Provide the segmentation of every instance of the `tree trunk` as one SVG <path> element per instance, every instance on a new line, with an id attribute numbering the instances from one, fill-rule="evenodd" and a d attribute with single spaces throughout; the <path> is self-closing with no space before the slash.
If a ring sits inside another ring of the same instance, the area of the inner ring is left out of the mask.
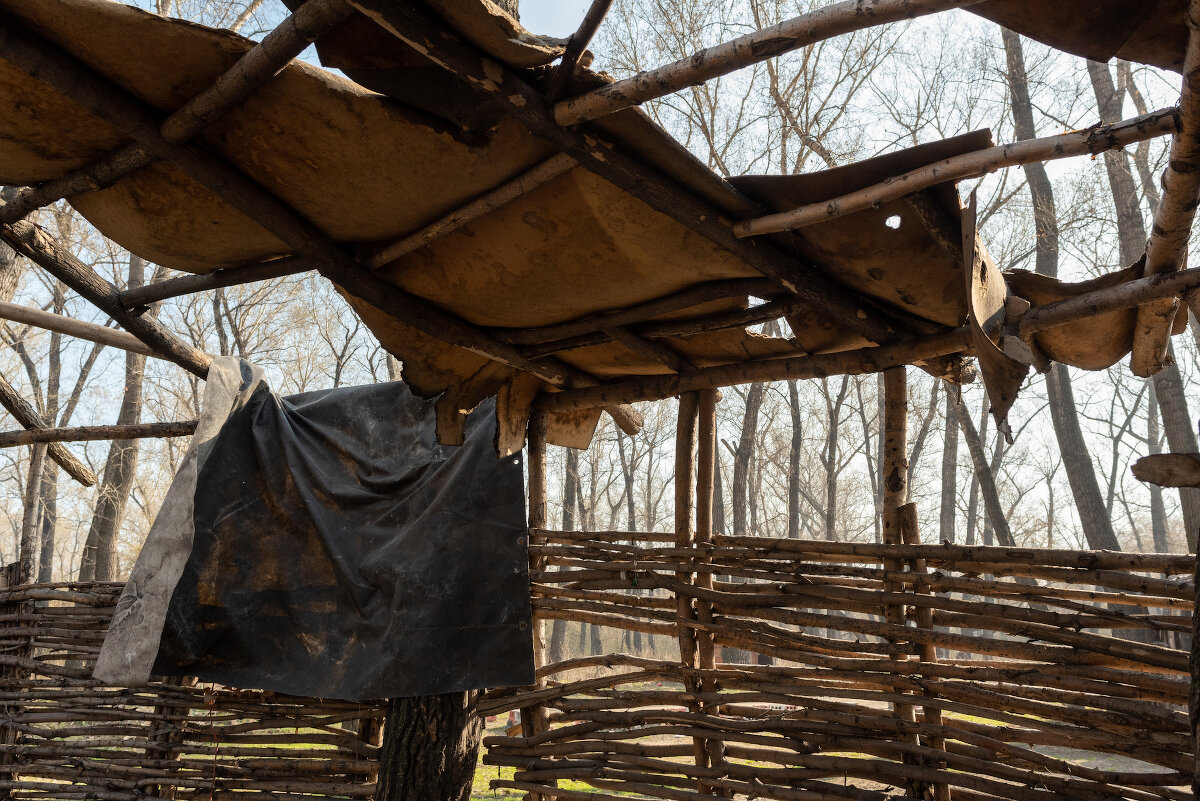
<path id="1" fill-rule="evenodd" d="M 37 578 L 38 583 L 48 583 L 53 581 L 53 574 L 57 521 L 58 465 L 51 459 L 45 459 L 40 490 L 41 500 L 41 540 L 39 564 Z"/>
<path id="2" fill-rule="evenodd" d="M 81 581 L 110 581 L 115 579 L 117 570 L 116 545 L 126 506 L 135 479 L 138 454 L 139 440 L 115 440 L 111 443 L 97 497 L 96 506 L 82 555 L 79 576 Z M 143 383 L 146 359 L 142 355 L 126 352 L 124 390 L 116 424 L 128 425 L 138 422 L 143 402 Z M 144 279 L 145 261 L 131 253 L 129 261 L 129 287 L 140 286 Z M 146 314 L 155 314 L 153 309 Z"/>
<path id="3" fill-rule="evenodd" d="M 789 451 L 787 513 L 787 538 L 798 539 L 800 535 L 800 475 L 801 451 L 803 443 L 801 413 L 797 381 L 788 381 L 789 404 L 791 419 L 791 438 Z"/>
<path id="4" fill-rule="evenodd" d="M 735 536 L 744 536 L 755 533 L 751 529 L 748 518 L 750 486 L 750 469 L 754 456 L 759 413 L 765 392 L 765 384 L 752 384 L 746 396 L 745 407 L 739 441 L 735 454 L 732 488 L 733 496 L 733 527 Z"/>
<path id="5" fill-rule="evenodd" d="M 1110 188 L 1117 212 L 1118 237 L 1122 266 L 1128 266 L 1136 262 L 1145 252 L 1147 233 L 1129 157 L 1125 150 L 1111 150 L 1104 153 Z M 1173 348 L 1168 344 L 1168 357 L 1166 366 L 1153 376 L 1153 385 L 1167 438 L 1172 452 L 1194 452 L 1199 449 L 1178 366 L 1174 360 Z M 1088 60 L 1087 68 L 1095 93 L 1102 122 L 1111 123 L 1121 119 L 1123 94 L 1118 92 L 1107 65 Z M 1200 530 L 1200 489 L 1182 488 L 1179 492 L 1189 549 L 1195 550 L 1197 534 Z"/>
<path id="6" fill-rule="evenodd" d="M 18 558 L 20 565 L 19 583 L 23 584 L 31 582 L 35 578 L 37 570 L 37 552 L 41 497 L 40 486 L 44 471 L 44 465 L 47 446 L 39 444 L 32 447 L 24 503 Z"/>
<path id="7" fill-rule="evenodd" d="M 1167 539 L 1165 506 L 1162 487 L 1149 482 L 1148 487 L 1151 499 L 1151 522 L 1153 543 L 1155 552 L 1164 553 L 1169 551 Z M 1154 381 L 1148 381 L 1147 433 L 1148 453 L 1154 455 L 1161 453 L 1162 438 L 1159 428 L 1159 412 Z"/>
<path id="8" fill-rule="evenodd" d="M 953 421 L 954 391 L 948 386 L 945 395 L 945 428 L 942 461 L 942 475 L 939 529 L 939 541 L 943 543 L 956 543 L 955 527 L 956 508 L 958 440 L 959 430 Z"/>
<path id="9" fill-rule="evenodd" d="M 1085 536 L 1091 548 L 1119 549 L 1103 500 L 1079 422 L 1068 371 L 1064 365 L 1053 365 L 1046 380 L 1053 426 Z M 1044 163 L 1024 164 L 1033 203 L 1036 234 L 1036 269 L 1039 274 L 1057 277 L 1059 256 L 1059 233 L 1052 187 Z M 1020 36 L 1004 28 L 1002 32 L 1006 55 L 1015 131 L 1017 140 L 1033 139 L 1036 135 Z"/>
<path id="10" fill-rule="evenodd" d="M 375 801 L 411 801 L 416 798 L 431 801 L 469 801 L 483 728 L 482 720 L 475 712 L 475 693 L 460 692 L 438 695 L 388 700 L 383 742 L 379 755 L 380 772 Z"/>
<path id="11" fill-rule="evenodd" d="M 987 513 L 1000 544 L 1009 547 L 1016 547 L 1001 505 L 996 485 L 980 436 L 963 402 L 953 405 L 954 413 L 971 456 L 975 474 Z"/>

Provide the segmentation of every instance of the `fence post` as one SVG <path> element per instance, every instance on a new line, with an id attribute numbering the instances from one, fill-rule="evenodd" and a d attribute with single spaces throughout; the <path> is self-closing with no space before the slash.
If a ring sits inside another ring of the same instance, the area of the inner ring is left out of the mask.
<path id="1" fill-rule="evenodd" d="M 900 509 L 908 503 L 907 384 L 906 370 L 903 366 L 884 370 L 884 396 L 883 400 L 884 432 L 883 462 L 881 466 L 883 493 L 883 539 L 885 545 L 904 545 Z M 914 728 L 915 716 L 913 704 L 894 702 L 893 715 L 901 724 L 898 741 L 916 744 L 917 738 Z M 906 626 L 906 605 L 902 602 L 885 604 L 885 620 L 892 625 Z M 909 660 L 905 647 L 908 643 L 901 639 L 892 639 L 892 659 L 900 662 Z M 884 558 L 883 563 L 887 572 L 898 573 L 904 571 L 905 563 L 902 558 Z M 886 593 L 893 595 L 905 592 L 905 583 L 897 581 L 885 581 Z M 907 794 L 918 798 L 923 797 L 923 786 L 920 782 L 906 781 Z M 917 761 L 906 754 L 903 761 L 907 764 L 913 764 Z"/>
<path id="2" fill-rule="evenodd" d="M 1193 752 L 1193 772 L 1192 783 L 1193 797 L 1200 800 L 1200 549 L 1198 549 L 1193 579 L 1192 639 L 1189 660 L 1190 683 L 1188 700 Z"/>
<path id="3" fill-rule="evenodd" d="M 921 544 L 916 504 L 908 503 L 899 509 L 900 529 L 905 545 L 916 546 Z M 931 606 L 916 607 L 915 620 L 917 627 L 925 631 L 933 631 L 933 612 Z M 943 716 L 939 707 L 922 706 L 925 726 L 941 726 Z M 937 663 L 936 645 L 922 642 L 919 647 L 918 656 L 922 663 Z M 935 801 L 951 801 L 951 791 L 947 782 L 936 782 L 933 787 Z M 945 751 L 945 737 L 927 734 L 921 737 L 922 744 L 936 750 Z M 910 572 L 921 574 L 928 574 L 927 561 L 921 557 L 908 560 Z M 931 594 L 927 585 L 914 584 L 914 593 L 924 595 Z M 925 689 L 925 697 L 937 697 L 933 690 Z M 942 769 L 946 767 L 945 763 L 938 763 L 935 767 Z M 930 682 L 925 677 L 927 688 Z"/>
<path id="4" fill-rule="evenodd" d="M 18 743 L 19 735 L 16 729 L 7 722 L 10 718 L 10 709 L 6 707 L 0 717 L 0 745 L 3 749 L 0 753 L 0 778 L 12 781 L 16 780 L 16 770 L 12 768 L 18 761 L 14 748 Z M 17 689 L 31 675 L 26 668 L 16 665 L 0 666 L 0 689 L 7 690 Z M 21 578 L 25 570 L 26 562 L 22 560 L 4 566 L 0 571 L 0 592 L 18 588 L 22 583 Z M 19 612 L 26 606 L 23 602 L 6 601 L 0 603 L 0 613 Z M 14 656 L 27 658 L 32 656 L 32 637 L 29 637 L 29 642 L 12 652 Z M 10 798 L 11 791 L 3 788 L 0 792 L 0 799 Z M 14 628 L 20 628 L 22 624 L 19 620 L 14 624 Z"/>

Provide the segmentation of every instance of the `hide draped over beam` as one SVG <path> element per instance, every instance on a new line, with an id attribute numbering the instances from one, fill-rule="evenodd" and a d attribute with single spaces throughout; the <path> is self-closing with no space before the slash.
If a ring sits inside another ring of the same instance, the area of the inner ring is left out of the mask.
<path id="1" fill-rule="evenodd" d="M 0 101 L 22 112 L 0 120 L 0 183 L 32 186 L 3 217 L 7 241 L 30 240 L 14 210 L 29 211 L 56 189 L 108 238 L 150 260 L 197 275 L 228 271 L 191 289 L 315 268 L 332 280 L 383 343 L 404 365 L 404 379 L 419 397 L 438 397 L 439 439 L 458 442 L 465 412 L 496 395 L 500 453 L 519 450 L 534 403 L 546 409 L 549 442 L 585 447 L 601 412 L 537 395 L 561 391 L 606 398 L 603 386 L 711 370 L 767 376 L 787 359 L 857 353 L 878 346 L 953 380 L 970 380 L 961 355 L 988 351 L 980 370 L 1002 420 L 1028 366 L 1052 358 L 1089 369 L 1109 367 L 1130 350 L 1137 310 L 1120 309 L 1033 335 L 1016 327 L 1020 314 L 1036 306 L 1137 280 L 1141 264 L 1083 286 L 1000 273 L 963 214 L 951 165 L 979 163 L 980 172 L 1030 159 L 1098 151 L 1173 131 L 1177 123 L 1169 110 L 1024 154 L 995 147 L 986 129 L 831 170 L 794 176 L 718 177 L 633 106 L 566 128 L 554 122 L 564 103 L 622 87 L 584 68 L 554 73 L 565 43 L 530 33 L 488 0 L 295 2 L 323 61 L 351 79 L 296 61 L 222 105 L 193 101 L 256 47 L 242 37 L 99 0 L 0 0 Z M 1076 29 L 1049 24 L 1059 12 L 1027 15 L 1021 1 L 925 2 L 898 10 L 879 0 L 900 18 L 961 5 L 1069 49 L 1078 45 Z M 1149 29 L 1140 16 L 1103 43 L 1082 47 L 1091 56 L 1104 49 L 1178 69 L 1186 38 Z M 824 205 L 829 212 L 757 237 L 753 220 Z M 638 428 L 637 414 L 617 400 L 605 407 L 628 432 Z M 169 296 L 166 288 L 126 299 L 123 317 L 136 318 L 146 298 Z M 932 338 L 959 344 L 950 352 L 907 347 Z M 786 334 L 760 333 L 754 325 L 785 318 Z M 877 188 L 921 176 L 908 195 Z M 840 198 L 856 194 L 878 199 L 843 209 Z M 762 60 L 766 51 L 732 49 L 732 57 Z M 785 37 L 771 45 L 778 53 L 801 44 Z M 543 95 L 552 83 L 562 101 L 553 106 Z M 670 65 L 677 80 L 692 80 L 685 67 Z"/>

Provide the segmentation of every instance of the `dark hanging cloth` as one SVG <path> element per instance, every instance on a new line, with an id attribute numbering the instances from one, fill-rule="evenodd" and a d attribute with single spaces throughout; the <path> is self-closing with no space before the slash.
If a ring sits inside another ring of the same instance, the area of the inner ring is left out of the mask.
<path id="1" fill-rule="evenodd" d="M 522 466 L 519 457 L 496 459 L 494 411 L 490 401 L 469 416 L 462 447 L 436 444 L 433 403 L 417 398 L 400 382 L 277 397 L 256 372 L 243 370 L 241 386 L 218 434 L 200 446 L 195 477 L 192 545 L 169 599 L 152 671 L 157 675 L 188 675 L 230 686 L 269 689 L 297 695 L 360 700 L 532 684 L 534 676 Z"/>

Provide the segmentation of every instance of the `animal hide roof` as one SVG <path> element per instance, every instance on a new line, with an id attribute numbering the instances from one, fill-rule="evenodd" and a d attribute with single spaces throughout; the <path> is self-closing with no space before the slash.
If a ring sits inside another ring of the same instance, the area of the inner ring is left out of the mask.
<path id="1" fill-rule="evenodd" d="M 236 109 L 209 125 L 197 141 L 287 204 L 334 241 L 363 253 L 405 236 L 554 156 L 556 151 L 516 122 L 480 103 L 358 13 L 317 43 L 323 62 L 353 79 L 296 60 Z M 584 319 L 694 288 L 763 278 L 752 266 L 590 171 L 577 166 L 513 201 L 382 266 L 376 274 L 429 303 L 499 335 Z M 0 0 L 4 14 L 159 111 L 169 113 L 209 85 L 255 44 L 235 34 L 154 15 L 104 0 Z M 961 324 L 968 317 L 963 267 L 913 216 L 903 200 L 774 237 L 798 256 L 882 309 L 905 315 L 929 332 Z M 170 164 L 159 161 L 104 189 L 70 197 L 71 204 L 110 239 L 149 260 L 180 270 L 203 273 L 288 254 L 285 243 Z M 127 136 L 0 60 L 0 100 L 11 112 L 0 119 L 0 184 L 28 185 L 55 179 L 129 142 Z M 513 382 L 517 370 L 436 338 L 363 298 L 342 292 L 383 344 L 404 363 L 404 380 L 423 398 L 445 393 L 458 409 L 469 409 Z M 991 144 L 989 131 L 980 131 L 821 173 L 736 179 L 732 184 L 762 206 L 781 210 L 823 200 L 930 163 Z M 663 340 L 694 366 L 843 350 L 865 342 L 835 317 L 809 312 L 788 317 L 794 337 L 763 335 L 738 327 Z M 635 108 L 599 120 L 598 129 L 617 147 L 735 219 L 746 214 L 729 200 L 738 194 Z M 560 55 L 562 42 L 532 35 L 488 0 L 428 0 L 448 29 L 536 83 L 539 68 Z M 670 372 L 664 365 L 611 340 L 561 352 L 558 358 L 600 379 Z M 755 301 L 745 290 L 660 314 L 647 322 L 736 312 Z M 953 225 L 959 225 L 961 207 L 953 184 L 929 192 Z M 604 82 L 585 72 L 575 91 Z M 1091 367 L 1112 355 L 1081 357 Z"/>

